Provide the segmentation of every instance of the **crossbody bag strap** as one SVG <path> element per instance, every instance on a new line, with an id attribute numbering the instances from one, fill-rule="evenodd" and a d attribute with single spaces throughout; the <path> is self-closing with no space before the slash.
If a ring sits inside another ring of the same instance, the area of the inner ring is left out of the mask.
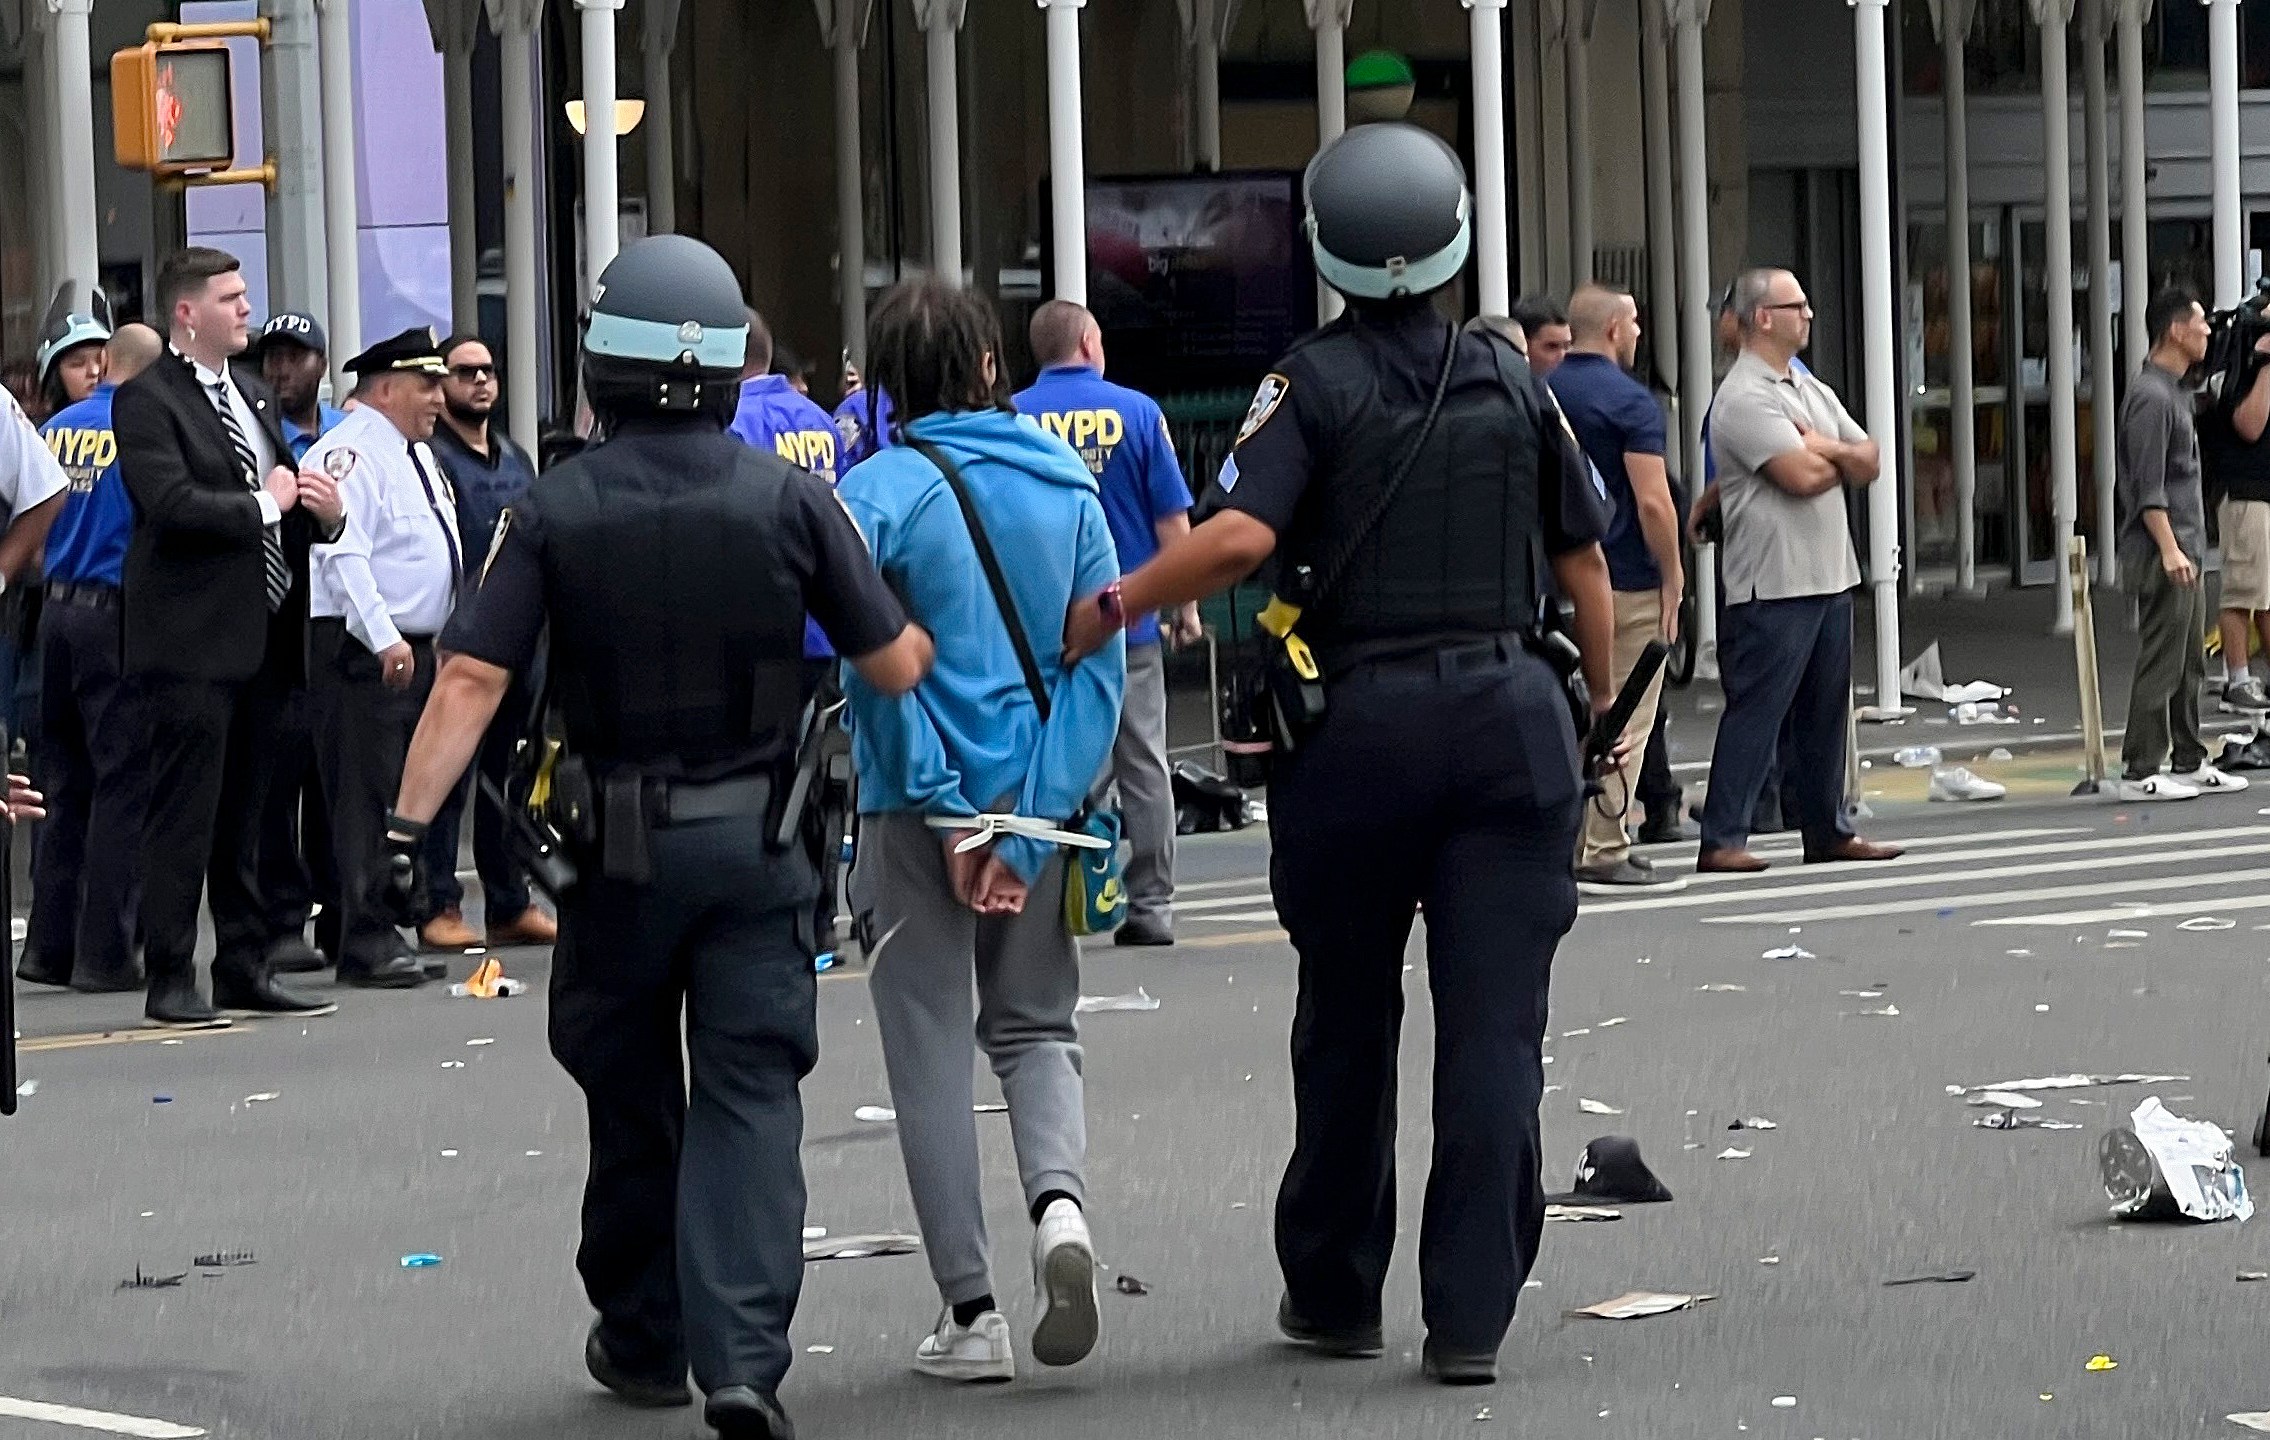
<path id="1" fill-rule="evenodd" d="M 910 433 L 906 442 L 940 471 L 956 498 L 970 536 L 1000 612 L 1027 685 L 1044 724 L 1048 721 L 1053 706 L 999 561 L 964 480 L 954 462 L 937 446 Z"/>

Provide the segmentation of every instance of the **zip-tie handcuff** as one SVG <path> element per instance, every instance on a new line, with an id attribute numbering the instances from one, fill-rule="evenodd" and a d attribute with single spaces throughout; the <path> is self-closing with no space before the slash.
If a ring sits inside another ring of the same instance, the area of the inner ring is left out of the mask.
<path id="1" fill-rule="evenodd" d="M 1082 849 L 1111 849 L 1111 842 L 1101 837 L 1062 829 L 1049 821 L 1014 814 L 987 813 L 967 816 L 927 816 L 924 821 L 930 827 L 945 830 L 970 830 L 975 832 L 955 846 L 955 853 L 968 853 L 1003 835 L 1014 835 Z"/>

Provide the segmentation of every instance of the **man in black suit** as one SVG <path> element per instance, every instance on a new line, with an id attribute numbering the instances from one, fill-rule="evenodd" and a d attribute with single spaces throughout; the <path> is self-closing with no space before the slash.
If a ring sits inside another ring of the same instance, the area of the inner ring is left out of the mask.
<path id="1" fill-rule="evenodd" d="M 149 983 L 147 1025 L 207 1029 L 229 1023 L 221 1013 L 312 1015 L 335 1009 L 277 987 L 265 952 L 274 930 L 257 883 L 260 827 L 277 729 L 293 692 L 304 686 L 309 546 L 341 534 L 344 509 L 328 476 L 295 474 L 274 395 L 256 374 L 228 362 L 247 345 L 250 310 L 237 260 L 223 251 L 193 247 L 170 256 L 159 268 L 155 299 L 170 340 L 168 354 L 116 394 L 112 419 L 122 472 L 136 517 L 124 572 L 124 667 L 141 685 L 151 717 L 151 797 L 145 829 L 141 918 Z M 208 889 L 217 940 L 211 1004 L 199 993 L 194 968 L 200 894 Z"/>

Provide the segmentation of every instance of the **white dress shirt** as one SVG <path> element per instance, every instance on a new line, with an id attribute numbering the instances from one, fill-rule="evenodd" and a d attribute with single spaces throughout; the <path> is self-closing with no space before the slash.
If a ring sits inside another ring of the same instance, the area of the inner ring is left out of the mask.
<path id="1" fill-rule="evenodd" d="M 4 506 L 3 526 L 66 488 L 69 480 L 46 444 L 11 394 L 0 390 L 0 506 Z"/>
<path id="2" fill-rule="evenodd" d="M 317 440 L 300 462 L 300 468 L 328 474 L 337 483 L 347 513 L 340 539 L 311 549 L 311 614 L 318 618 L 343 618 L 351 636 L 377 654 L 410 636 L 431 637 L 441 630 L 453 609 L 461 566 L 454 497 L 442 469 L 422 442 L 413 445 L 384 413 L 365 404 Z"/>
<path id="3" fill-rule="evenodd" d="M 227 362 L 218 373 L 183 355 L 189 362 L 201 391 L 219 410 L 224 398 L 238 428 L 251 448 L 255 459 L 254 490 L 265 525 L 280 525 L 282 511 L 278 503 L 265 489 L 266 476 L 280 462 L 258 416 L 230 377 Z"/>

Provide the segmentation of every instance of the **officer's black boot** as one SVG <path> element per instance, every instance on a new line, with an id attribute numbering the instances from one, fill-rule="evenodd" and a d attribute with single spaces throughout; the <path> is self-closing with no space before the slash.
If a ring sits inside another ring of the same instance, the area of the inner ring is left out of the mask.
<path id="1" fill-rule="evenodd" d="M 692 1397 L 682 1374 L 669 1380 L 634 1376 L 616 1364 L 602 1342 L 600 1322 L 594 1322 L 587 1337 L 585 1356 L 587 1369 L 593 1378 L 628 1404 L 641 1408 L 674 1408 L 690 1404 Z"/>

